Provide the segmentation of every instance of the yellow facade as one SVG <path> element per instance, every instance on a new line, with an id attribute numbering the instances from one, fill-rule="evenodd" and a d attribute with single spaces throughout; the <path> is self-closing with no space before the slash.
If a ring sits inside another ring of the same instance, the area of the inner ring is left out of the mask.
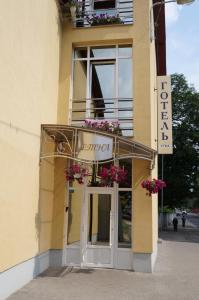
<path id="1" fill-rule="evenodd" d="M 157 150 L 157 125 L 156 94 L 154 90 L 156 84 L 155 46 L 150 41 L 150 30 L 149 21 L 151 1 L 141 0 L 134 0 L 134 25 L 119 25 L 82 28 L 73 28 L 69 21 L 59 25 L 56 1 L 46 1 L 34 0 L 28 1 L 23 0 L 23 6 L 13 2 L 11 11 L 6 3 L 0 3 L 0 10 L 5 12 L 5 22 L 2 35 L 4 48 L 0 50 L 3 66 L 0 76 L 0 81 L 4 83 L 4 87 L 1 97 L 1 104 L 3 108 L 0 112 L 0 140 L 2 147 L 0 148 L 1 170 L 0 209 L 0 272 L 4 271 L 24 261 L 50 249 L 63 249 L 66 243 L 68 228 L 69 224 L 67 218 L 68 213 L 79 215 L 79 222 L 70 232 L 68 243 L 72 243 L 80 239 L 79 233 L 81 211 L 77 200 L 66 214 L 65 211 L 67 206 L 66 187 L 64 176 L 64 170 L 66 166 L 66 161 L 59 158 L 39 161 L 40 141 L 40 127 L 41 123 L 56 124 L 69 124 L 69 114 L 71 106 L 72 76 L 72 51 L 75 46 L 131 44 L 133 48 L 133 76 L 134 140 Z M 152 253 L 156 251 L 157 243 L 157 196 L 149 197 L 140 185 L 142 180 L 157 177 L 157 161 L 153 171 L 149 162 L 135 159 L 133 163 L 133 245 L 132 252 L 137 253 Z M 74 97 L 80 98 L 85 91 L 80 88 L 81 94 L 76 87 L 77 92 Z M 93 230 L 94 235 L 97 231 L 97 218 Z M 13 21 L 16 27 L 13 32 Z M 81 192 L 78 197 L 83 197 Z"/>
<path id="2" fill-rule="evenodd" d="M 156 88 L 156 72 L 155 49 L 154 42 L 150 42 L 150 28 L 149 23 L 151 1 L 134 1 L 134 18 L 136 21 L 134 25 L 125 25 L 105 26 L 85 28 L 74 28 L 68 23 L 64 24 L 63 29 L 61 56 L 62 63 L 61 66 L 61 83 L 59 92 L 58 113 L 58 123 L 63 124 L 68 124 L 69 109 L 66 114 L 66 108 L 70 107 L 72 75 L 71 73 L 72 67 L 72 49 L 77 46 L 100 45 L 132 44 L 133 48 L 133 95 L 134 119 L 133 123 L 134 129 L 134 140 L 152 148 L 157 150 L 157 104 L 155 88 Z M 156 249 L 157 239 L 157 196 L 147 197 L 145 192 L 140 186 L 142 180 L 157 177 L 157 163 L 152 171 L 150 164 L 137 159 L 134 163 L 133 186 L 134 187 L 133 194 L 133 218 L 134 222 L 133 247 L 134 252 L 151 253 Z"/>
<path id="3" fill-rule="evenodd" d="M 0 164 L 1 168 L 0 191 L 0 273 L 33 257 L 41 251 L 45 251 L 51 248 L 52 215 L 53 205 L 54 166 L 50 160 L 43 162 L 44 167 L 40 170 L 39 160 L 41 123 L 57 123 L 57 104 L 59 80 L 60 27 L 57 21 L 59 17 L 55 1 L 23 0 L 19 2 L 9 0 L 0 2 L 1 20 L 1 45 L 0 49 L 1 65 L 0 71 L 1 89 L 0 101 L 1 105 L 0 116 Z M 42 177 L 42 182 L 39 188 L 40 173 Z"/>

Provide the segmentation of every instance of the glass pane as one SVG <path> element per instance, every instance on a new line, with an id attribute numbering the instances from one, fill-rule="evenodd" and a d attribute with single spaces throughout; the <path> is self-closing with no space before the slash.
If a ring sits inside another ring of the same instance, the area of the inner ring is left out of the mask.
<path id="1" fill-rule="evenodd" d="M 114 47 L 92 47 L 90 51 L 90 57 L 93 58 L 115 58 L 116 54 L 116 48 Z"/>
<path id="2" fill-rule="evenodd" d="M 76 60 L 78 57 L 79 59 L 83 58 L 87 58 L 87 48 L 86 47 L 82 47 L 80 48 L 76 48 L 75 51 L 75 56 Z"/>
<path id="3" fill-rule="evenodd" d="M 127 176 L 126 181 L 119 184 L 119 187 L 122 188 L 131 188 L 132 186 L 132 160 L 130 159 L 123 159 L 119 161 L 119 166 L 122 168 L 127 171 Z"/>
<path id="4" fill-rule="evenodd" d="M 120 123 L 120 129 L 122 130 L 122 135 L 125 136 L 133 136 L 133 123 L 131 122 L 126 123 L 128 122 L 126 122 L 122 122 L 124 123 Z M 120 120 L 118 121 L 120 122 Z"/>
<path id="5" fill-rule="evenodd" d="M 132 47 L 129 45 L 125 46 L 127 45 L 120 45 L 119 48 L 119 56 L 120 56 L 124 57 L 122 56 L 131 57 L 132 55 Z"/>
<path id="6" fill-rule="evenodd" d="M 121 248 L 131 248 L 132 222 L 132 195 L 131 191 L 119 191 L 118 204 L 118 247 Z"/>
<path id="7" fill-rule="evenodd" d="M 87 62 L 85 61 L 74 61 L 74 68 L 73 87 L 73 99 L 85 99 L 86 97 L 87 71 Z"/>
<path id="8" fill-rule="evenodd" d="M 104 1 L 100 0 L 101 1 L 97 0 L 94 0 L 94 9 L 106 9 L 115 8 L 115 0 L 102 0 Z"/>
<path id="9" fill-rule="evenodd" d="M 119 67 L 118 65 L 119 71 L 119 97 L 122 98 L 132 98 L 132 83 L 133 85 L 132 78 L 132 59 L 119 59 Z"/>
<path id="10" fill-rule="evenodd" d="M 69 192 L 68 214 L 68 225 L 67 240 L 67 244 L 69 245 L 71 244 L 76 245 L 80 245 L 80 236 L 81 230 L 80 232 L 81 222 L 82 200 L 82 193 L 80 190 L 72 189 Z"/>
<path id="11" fill-rule="evenodd" d="M 111 195 L 107 194 L 89 194 L 88 205 L 88 244 L 93 245 L 101 245 L 108 246 L 110 243 L 110 223 L 111 201 Z"/>
<path id="12" fill-rule="evenodd" d="M 96 63 L 92 63 L 92 69 L 91 92 L 91 98 L 94 98 L 91 104 L 92 109 L 91 113 L 93 113 L 92 117 L 101 119 L 106 118 L 110 118 L 114 117 L 114 100 L 111 98 L 115 98 L 115 64 L 113 63 L 101 64 Z"/>

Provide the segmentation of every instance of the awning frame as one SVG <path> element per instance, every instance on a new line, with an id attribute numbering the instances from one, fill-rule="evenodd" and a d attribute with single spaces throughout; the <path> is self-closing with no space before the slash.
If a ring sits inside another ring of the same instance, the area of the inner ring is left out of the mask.
<path id="1" fill-rule="evenodd" d="M 157 153 L 155 150 L 135 141 L 132 139 L 94 128 L 90 128 L 71 126 L 67 125 L 47 124 L 41 124 L 41 137 L 40 158 L 41 160 L 47 158 L 58 157 L 70 159 L 83 163 L 88 164 L 101 164 L 122 159 L 128 159 L 126 158 L 137 159 L 141 159 L 146 160 L 150 162 L 150 168 L 153 169 L 155 164 L 155 157 Z M 109 137 L 113 139 L 113 155 L 112 159 L 107 160 L 103 161 L 90 161 L 77 158 L 77 144 L 78 140 L 79 132 L 85 132 L 92 133 L 98 135 Z M 53 149 L 47 152 L 46 147 L 52 149 Z M 48 143 L 54 146 L 48 147 Z M 123 153 L 120 153 L 122 149 Z"/>

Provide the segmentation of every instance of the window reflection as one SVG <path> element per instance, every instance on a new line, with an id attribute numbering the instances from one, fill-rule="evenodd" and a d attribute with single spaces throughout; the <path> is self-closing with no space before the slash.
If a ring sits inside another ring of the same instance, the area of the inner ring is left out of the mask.
<path id="1" fill-rule="evenodd" d="M 127 176 L 126 181 L 119 184 L 119 187 L 122 188 L 131 188 L 132 186 L 132 160 L 130 159 L 123 159 L 119 161 L 119 166 L 122 168 L 127 171 Z"/>
<path id="2" fill-rule="evenodd" d="M 116 54 L 116 48 L 114 47 L 91 47 L 90 53 L 90 57 L 93 58 L 115 58 Z"/>
<path id="3" fill-rule="evenodd" d="M 107 194 L 89 194 L 88 205 L 88 244 L 95 245 L 101 245 L 108 246 L 110 243 L 110 222 L 111 200 L 111 195 Z"/>
<path id="4" fill-rule="evenodd" d="M 74 245 L 80 245 L 80 240 L 81 230 L 80 232 L 81 225 L 81 221 L 82 201 L 82 192 L 78 190 L 74 189 L 71 189 L 69 192 L 69 199 L 68 208 L 69 206 L 68 213 L 68 225 L 67 240 L 67 244 L 69 245 L 73 244 Z"/>
<path id="5" fill-rule="evenodd" d="M 132 195 L 131 191 L 119 191 L 118 204 L 118 247 L 121 248 L 130 248 L 131 246 L 131 238 L 132 218 Z"/>
<path id="6" fill-rule="evenodd" d="M 115 83 L 114 85 L 115 79 L 114 81 L 115 73 L 115 64 L 110 62 L 111 63 L 94 63 L 93 61 L 92 65 L 92 69 L 91 92 L 91 98 L 93 99 L 92 104 L 93 109 L 92 112 L 94 118 L 108 118 L 112 117 L 114 112 L 113 108 L 114 104 L 113 99 L 111 99 L 115 97 Z"/>
<path id="7" fill-rule="evenodd" d="M 76 99 L 85 99 L 86 97 L 86 93 L 87 75 L 87 65 L 86 61 L 75 61 L 74 64 L 73 90 L 73 98 Z"/>
<path id="8" fill-rule="evenodd" d="M 132 83 L 133 85 L 132 78 L 132 60 L 130 59 L 119 59 L 118 67 L 119 69 L 119 97 L 122 98 L 132 98 Z"/>
<path id="9" fill-rule="evenodd" d="M 127 122 L 123 123 L 120 123 L 120 127 L 122 132 L 122 135 L 125 136 L 133 136 L 133 123 L 131 122 L 127 123 Z M 120 118 L 119 121 L 120 122 Z"/>
<path id="10" fill-rule="evenodd" d="M 87 76 L 87 62 L 85 61 L 75 61 L 74 63 L 74 67 L 73 94 L 73 104 L 72 119 L 76 121 L 80 121 L 85 119 L 85 112 L 84 112 L 86 108 L 86 96 L 87 90 L 86 92 Z"/>
<path id="11" fill-rule="evenodd" d="M 127 46 L 125 45 L 120 45 L 119 48 L 119 56 L 120 56 L 124 57 L 123 56 L 131 57 L 132 55 L 132 49 L 131 45 Z"/>

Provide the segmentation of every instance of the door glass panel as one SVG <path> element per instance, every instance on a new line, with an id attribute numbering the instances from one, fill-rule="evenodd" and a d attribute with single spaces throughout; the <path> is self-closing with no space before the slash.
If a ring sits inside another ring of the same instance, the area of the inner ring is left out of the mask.
<path id="1" fill-rule="evenodd" d="M 81 221 L 82 201 L 82 190 L 78 189 L 73 189 L 71 186 L 69 193 L 68 213 L 68 225 L 67 240 L 67 244 L 69 245 L 73 244 L 74 245 L 80 245 L 80 239 L 81 225 Z"/>
<path id="2" fill-rule="evenodd" d="M 132 218 L 132 192 L 130 191 L 119 191 L 118 204 L 118 247 L 121 248 L 131 248 L 131 238 Z"/>
<path id="3" fill-rule="evenodd" d="M 106 246 L 110 245 L 110 223 L 111 201 L 111 195 L 109 194 L 97 194 L 93 193 L 95 194 L 89 194 L 88 203 L 88 227 L 87 238 L 88 244 L 93 245 Z"/>

